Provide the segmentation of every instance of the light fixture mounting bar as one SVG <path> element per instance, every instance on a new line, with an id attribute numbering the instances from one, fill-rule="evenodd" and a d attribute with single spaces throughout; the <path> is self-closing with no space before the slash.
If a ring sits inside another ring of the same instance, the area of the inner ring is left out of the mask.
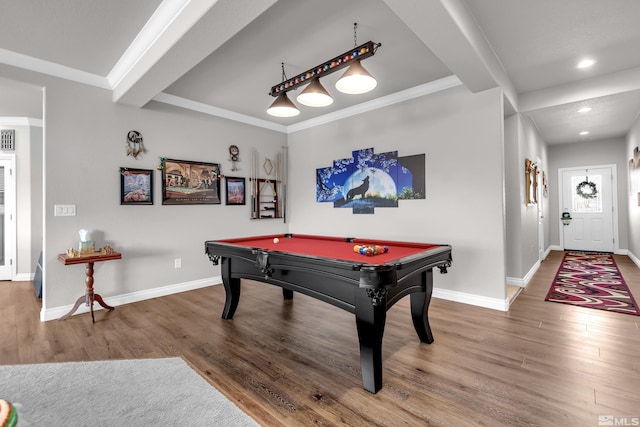
<path id="1" fill-rule="evenodd" d="M 280 94 L 297 88 L 307 83 L 314 78 L 318 78 L 332 73 L 351 64 L 355 61 L 364 59 L 374 55 L 377 49 L 382 44 L 369 41 L 359 46 L 355 47 L 336 57 L 291 78 L 285 80 L 271 88 L 270 95 L 276 97 Z"/>

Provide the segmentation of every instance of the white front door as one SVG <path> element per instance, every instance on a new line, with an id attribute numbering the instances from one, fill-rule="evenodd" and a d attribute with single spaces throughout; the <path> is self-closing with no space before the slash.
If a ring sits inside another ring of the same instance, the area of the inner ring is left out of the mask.
<path id="1" fill-rule="evenodd" d="M 10 280 L 14 279 L 15 263 L 15 185 L 13 169 L 14 159 L 6 156 L 0 156 L 0 280 Z"/>
<path id="2" fill-rule="evenodd" d="M 614 252 L 614 200 L 615 196 L 613 192 L 614 186 L 614 166 L 594 166 L 596 167 L 563 169 L 561 176 L 561 211 L 570 213 L 571 219 L 568 225 L 562 225 L 563 245 L 565 250 L 574 250 L 608 252 Z"/>

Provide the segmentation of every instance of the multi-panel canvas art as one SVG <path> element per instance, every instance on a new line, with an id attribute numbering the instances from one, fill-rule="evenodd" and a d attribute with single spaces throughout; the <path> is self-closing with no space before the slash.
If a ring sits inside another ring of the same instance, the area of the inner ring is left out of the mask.
<path id="1" fill-rule="evenodd" d="M 316 169 L 316 201 L 321 202 L 332 202 L 336 208 L 349 208 L 358 214 L 373 214 L 376 207 L 398 207 L 398 199 L 425 199 L 425 154 L 399 157 L 396 151 L 381 153 L 374 153 L 373 147 L 354 151 L 351 158 L 335 160 L 330 167 Z"/>

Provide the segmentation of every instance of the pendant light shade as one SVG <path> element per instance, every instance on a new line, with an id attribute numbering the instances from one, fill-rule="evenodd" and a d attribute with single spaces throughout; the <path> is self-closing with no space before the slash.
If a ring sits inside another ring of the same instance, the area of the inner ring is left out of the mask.
<path id="1" fill-rule="evenodd" d="M 360 94 L 368 92 L 372 90 L 377 86 L 377 82 L 369 72 L 361 65 L 361 61 L 359 60 L 353 63 L 336 83 L 336 88 L 340 91 L 347 94 Z"/>
<path id="2" fill-rule="evenodd" d="M 321 84 L 318 78 L 314 78 L 309 85 L 296 97 L 297 101 L 304 105 L 314 107 L 322 107 L 327 106 L 333 103 L 333 99 Z"/>
<path id="3" fill-rule="evenodd" d="M 267 110 L 267 113 L 273 116 L 280 117 L 292 117 L 296 116 L 300 114 L 300 112 L 293 102 L 288 98 L 287 94 L 283 92 L 276 99 Z"/>

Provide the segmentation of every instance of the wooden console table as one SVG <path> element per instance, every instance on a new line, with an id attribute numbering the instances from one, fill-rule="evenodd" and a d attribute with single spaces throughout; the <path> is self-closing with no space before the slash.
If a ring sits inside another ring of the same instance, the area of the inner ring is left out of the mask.
<path id="1" fill-rule="evenodd" d="M 102 254 L 98 251 L 93 254 L 83 255 L 76 257 L 70 257 L 65 254 L 58 254 L 58 260 L 65 265 L 86 264 L 85 274 L 86 273 L 85 283 L 86 287 L 85 295 L 79 298 L 74 305 L 70 312 L 69 312 L 58 320 L 64 320 L 71 316 L 79 307 L 83 301 L 90 308 L 92 322 L 95 323 L 93 308 L 94 301 L 98 302 L 103 308 L 114 311 L 114 307 L 107 305 L 99 294 L 94 293 L 93 286 L 94 280 L 93 275 L 95 262 L 107 261 L 121 259 L 122 254 L 118 252 L 114 252 L 109 254 Z"/>

